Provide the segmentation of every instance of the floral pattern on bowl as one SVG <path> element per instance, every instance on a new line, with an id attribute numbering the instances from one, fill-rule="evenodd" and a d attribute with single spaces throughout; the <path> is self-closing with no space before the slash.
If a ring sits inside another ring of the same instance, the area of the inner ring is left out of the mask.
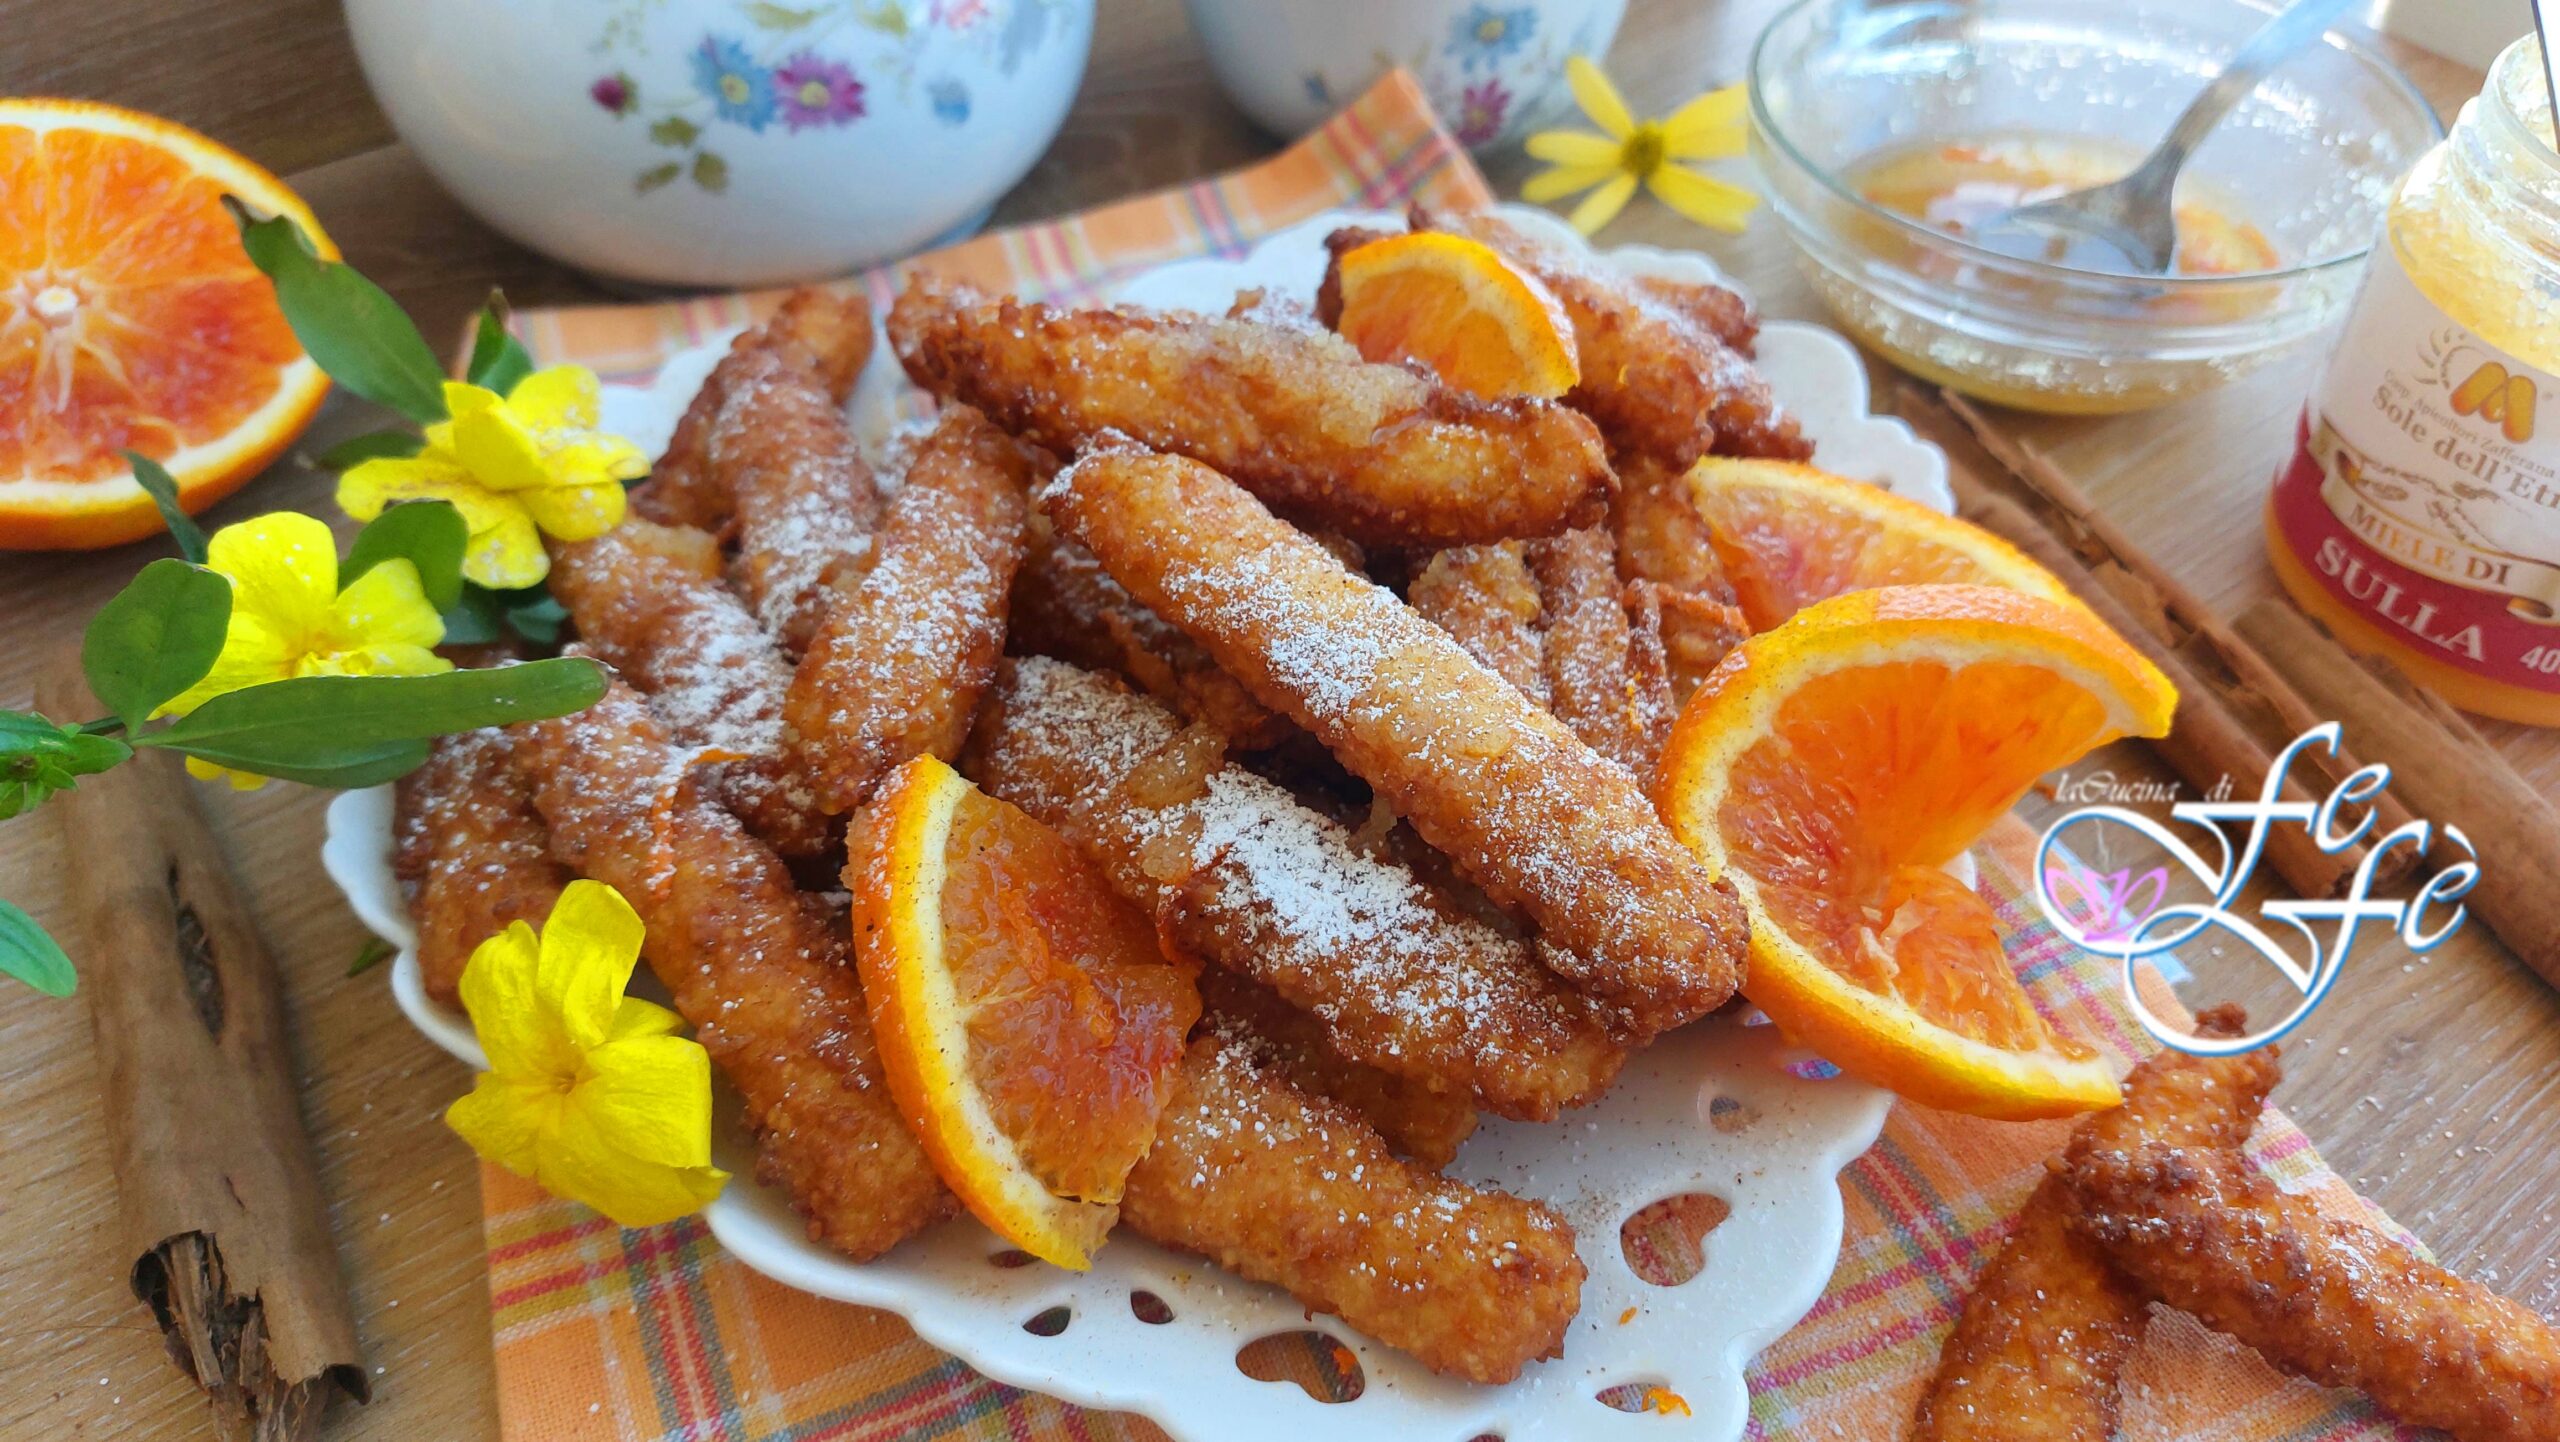
<path id="1" fill-rule="evenodd" d="M 671 95 L 647 94 L 629 69 L 619 66 L 593 80 L 586 93 L 608 115 L 646 125 L 649 139 L 675 153 L 635 174 L 634 188 L 643 195 L 685 177 L 702 190 L 720 194 L 727 189 L 728 164 L 718 147 L 721 125 L 761 134 L 777 124 L 787 133 L 849 126 L 868 115 L 867 84 L 917 85 L 936 36 L 960 37 L 958 43 L 991 52 L 999 75 L 1010 76 L 1062 27 L 1052 24 L 1058 0 L 1012 0 L 999 23 L 990 0 L 931 0 L 918 25 L 896 0 L 838 0 L 795 7 L 758 0 L 737 3 L 738 28 L 706 33 L 687 55 L 690 84 Z M 649 53 L 647 33 L 635 22 L 651 0 L 632 0 L 606 21 L 595 47 L 609 57 Z M 943 75 L 922 82 L 922 94 L 936 119 L 954 127 L 969 122 L 971 89 L 963 77 Z M 885 55 L 876 48 L 860 70 L 835 36 L 845 26 L 893 42 Z"/>
<path id="2" fill-rule="evenodd" d="M 1569 100 L 1563 81 L 1564 61 L 1575 53 L 1598 57 L 1606 51 L 1623 16 L 1624 0 L 1358 0 L 1346 6 L 1315 0 L 1276 5 L 1267 0 L 1191 0 L 1192 14 L 1222 81 L 1241 106 L 1268 127 L 1290 134 L 1311 127 L 1393 67 L 1414 74 L 1445 122 L 1464 145 L 1479 149 L 1514 141 L 1560 115 Z"/>

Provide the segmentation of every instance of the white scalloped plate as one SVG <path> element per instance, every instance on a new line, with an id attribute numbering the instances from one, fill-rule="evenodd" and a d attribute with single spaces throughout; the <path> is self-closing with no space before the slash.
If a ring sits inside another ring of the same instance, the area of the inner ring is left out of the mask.
<path id="1" fill-rule="evenodd" d="M 1003 1244 L 965 1217 L 859 1265 L 809 1242 L 783 1195 L 752 1183 L 751 1152 L 734 1132 L 717 1139 L 718 1161 L 738 1177 L 705 1214 L 713 1235 L 746 1264 L 792 1287 L 899 1313 L 925 1338 L 999 1380 L 1086 1405 L 1144 1413 L 1178 1438 L 1241 1442 L 1302 1442 L 1314 1432 L 1338 1439 L 1641 1438 L 1649 1442 L 1733 1442 L 1746 1424 L 1745 1365 L 1814 1304 L 1836 1263 L 1843 1221 L 1836 1174 L 1875 1140 L 1892 1097 L 1848 1078 L 1818 1079 L 1770 1028 L 1722 1015 L 1667 1037 L 1634 1060 L 1605 1100 L 1546 1127 L 1489 1120 L 1463 1148 L 1452 1173 L 1557 1205 L 1573 1221 L 1590 1274 L 1562 1356 L 1497 1389 L 1447 1380 L 1284 1295 L 1123 1234 L 1086 1274 L 992 1263 Z M 1826 467 L 1951 511 L 1944 457 L 1898 421 L 1868 415 L 1864 366 L 1848 343 L 1819 326 L 1771 321 L 1762 329 L 1758 360 L 1778 397 L 1798 415 Z M 390 972 L 397 1004 L 433 1041 L 475 1068 L 484 1064 L 466 1019 L 424 995 L 408 916 L 390 870 L 391 794 L 388 787 L 340 795 L 330 807 L 322 862 L 366 925 L 401 948 Z M 1340 224 L 1394 224 L 1392 215 L 1336 212 L 1270 236 L 1245 259 L 1178 262 L 1124 286 L 1121 299 L 1221 311 L 1241 288 L 1310 300 L 1323 268 L 1322 236 Z M 1694 1190 L 1722 1197 L 1732 1213 L 1706 1237 L 1702 1271 L 1680 1286 L 1654 1287 L 1633 1275 L 1618 1245 L 1619 1224 L 1648 1202 Z M 1353 1402 L 1320 1405 L 1292 1384 L 1256 1382 L 1235 1367 L 1235 1352 L 1256 1338 L 1313 1327 L 1338 1339 L 1359 1359 L 1366 1387 Z M 726 336 L 670 357 L 651 385 L 607 387 L 603 420 L 654 452 L 725 344 Z M 850 406 L 861 427 L 882 431 L 897 416 L 902 383 L 884 344 Z M 1683 279 L 1723 279 L 1703 256 L 1632 247 L 1607 252 L 1607 263 Z M 1623 1383 L 1661 1384 L 1687 1400 L 1690 1415 L 1616 1412 L 1595 1395 Z M 1507 218 L 1563 245 L 1582 243 L 1546 213 L 1506 206 Z M 1058 1305 L 1073 1315 L 1057 1336 L 1034 1335 L 1023 1323 Z M 1162 1299 L 1173 1320 L 1150 1325 L 1130 1305 L 1139 1290 Z"/>

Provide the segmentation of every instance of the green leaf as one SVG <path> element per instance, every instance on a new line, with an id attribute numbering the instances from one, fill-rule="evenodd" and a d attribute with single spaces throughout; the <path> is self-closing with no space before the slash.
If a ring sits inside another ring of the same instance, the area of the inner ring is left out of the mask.
<path id="1" fill-rule="evenodd" d="M 342 590 L 381 561 L 404 557 L 414 564 L 427 600 L 440 611 L 456 606 L 461 599 L 461 564 L 468 540 L 467 528 L 456 507 L 444 500 L 407 501 L 389 506 L 360 531 L 339 571 Z"/>
<path id="2" fill-rule="evenodd" d="M 134 478 L 152 499 L 185 560 L 199 564 L 205 560 L 208 548 L 207 537 L 199 525 L 182 509 L 175 480 L 160 463 L 135 451 L 125 449 L 122 453 L 131 465 Z"/>
<path id="3" fill-rule="evenodd" d="M 0 821 L 33 809 L 56 792 L 72 788 L 78 777 L 105 771 L 131 756 L 131 748 L 122 740 L 94 733 L 80 726 L 62 726 L 34 713 L 0 710 Z"/>
<path id="4" fill-rule="evenodd" d="M 677 179 L 682 172 L 682 167 L 677 161 L 667 161 L 643 171 L 635 178 L 634 185 L 638 193 L 647 194 Z"/>
<path id="5" fill-rule="evenodd" d="M 505 623 L 525 640 L 544 646 L 553 646 L 558 643 L 563 625 L 569 617 L 564 607 L 546 591 L 531 599 L 506 608 Z"/>
<path id="6" fill-rule="evenodd" d="M 287 216 L 256 220 L 234 197 L 224 196 L 241 228 L 244 247 L 253 263 L 272 280 L 280 308 L 299 342 L 324 372 L 353 393 L 427 424 L 446 418 L 441 389 L 445 377 L 435 355 L 405 312 L 379 287 L 349 266 L 318 258 L 297 225 Z"/>
<path id="7" fill-rule="evenodd" d="M 875 8 L 859 17 L 862 24 L 893 37 L 903 37 L 908 34 L 909 28 L 905 10 L 898 0 L 882 0 Z"/>
<path id="8" fill-rule="evenodd" d="M 484 727 L 563 715 L 582 710 L 604 694 L 609 678 L 603 666 L 588 658 L 556 658 L 519 665 L 459 670 L 428 676 L 308 676 L 263 684 L 216 696 L 166 728 L 135 738 L 136 745 L 162 747 L 246 771 L 297 780 L 310 771 L 381 762 L 385 746 Z"/>
<path id="9" fill-rule="evenodd" d="M 378 937 L 368 938 L 358 951 L 347 969 L 346 976 L 352 978 L 362 974 L 396 954 L 396 946 Z"/>
<path id="10" fill-rule="evenodd" d="M 172 748 L 205 761 L 262 776 L 320 788 L 359 789 L 396 780 L 425 763 L 430 745 L 421 739 L 338 745 L 326 743 L 283 756 L 252 747 L 236 747 L 225 744 Z"/>
<path id="11" fill-rule="evenodd" d="M 708 151 L 696 152 L 691 168 L 691 178 L 699 188 L 712 193 L 723 193 L 727 187 L 729 175 L 727 163 L 723 157 Z"/>
<path id="12" fill-rule="evenodd" d="M 0 970 L 42 993 L 59 998 L 72 994 L 76 985 L 76 973 L 68 956 L 31 916 L 16 905 L 0 899 Z"/>
<path id="13" fill-rule="evenodd" d="M 83 638 L 82 665 L 91 690 L 124 724 L 128 732 L 138 731 L 155 709 L 196 683 L 210 670 L 223 645 L 232 608 L 231 584 L 223 576 L 180 560 L 164 558 L 146 565 L 129 584 L 94 615 Z"/>
<path id="14" fill-rule="evenodd" d="M 507 307 L 503 294 L 494 290 L 477 319 L 473 349 L 466 373 L 469 382 L 490 389 L 502 397 L 511 394 L 516 384 L 534 369 L 529 353 L 507 327 Z"/>
<path id="15" fill-rule="evenodd" d="M 762 28 L 777 30 L 790 30 L 805 27 L 821 17 L 823 10 L 818 8 L 796 9 L 772 3 L 767 0 L 755 0 L 743 8 L 746 16 L 752 23 Z"/>
<path id="16" fill-rule="evenodd" d="M 458 603 L 442 613 L 445 645 L 479 645 L 498 640 L 504 632 L 504 619 L 501 608 L 492 592 L 466 581 Z"/>
<path id="17" fill-rule="evenodd" d="M 403 458 L 416 455 L 423 447 L 423 437 L 414 431 L 393 429 L 358 435 L 333 446 L 316 458 L 316 464 L 325 469 L 345 471 L 368 460 L 384 458 Z"/>
<path id="18" fill-rule="evenodd" d="M 653 142 L 670 147 L 681 148 L 690 146 L 700 136 L 700 127 L 682 116 L 670 115 L 653 123 L 646 133 Z"/>

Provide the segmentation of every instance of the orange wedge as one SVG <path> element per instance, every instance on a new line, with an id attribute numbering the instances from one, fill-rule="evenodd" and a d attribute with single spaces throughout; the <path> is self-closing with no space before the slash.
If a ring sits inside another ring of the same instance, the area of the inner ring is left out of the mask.
<path id="1" fill-rule="evenodd" d="M 257 212 L 292 216 L 324 256 L 337 256 L 306 205 L 275 177 L 238 154 L 174 123 L 111 106 L 55 99 L 0 100 L 0 191 L 10 213 L 0 232 L 0 549 L 104 547 L 153 534 L 163 523 L 120 452 L 131 449 L 162 463 L 176 480 L 183 509 L 198 512 L 253 477 L 301 433 L 330 384 L 293 338 L 266 279 L 253 267 L 219 198 L 232 193 Z"/>
<path id="2" fill-rule="evenodd" d="M 2005 959 L 1999 928 L 1985 901 L 1941 870 L 2002 816 L 2036 777 L 2122 735 L 2157 736 L 2168 728 L 2176 694 L 2152 664 L 2083 608 L 1992 586 L 1932 585 L 1864 590 L 1818 603 L 1733 650 L 1691 699 L 1675 726 L 1657 779 L 1656 800 L 1667 822 L 1715 873 L 1731 877 L 1752 920 L 1747 995 L 1792 1037 L 1854 1074 L 1927 1104 L 2001 1119 L 2055 1116 L 2113 1105 L 2119 1093 L 2112 1071 L 2094 1051 L 2054 1032 L 2034 1009 Z"/>
<path id="3" fill-rule="evenodd" d="M 1750 627 L 1765 631 L 1809 604 L 1850 591 L 1888 585 L 1955 583 L 2001 586 L 2076 604 L 2063 582 L 1991 532 L 1880 488 L 1826 473 L 1804 463 L 1709 457 L 1693 467 L 1687 478 L 1695 504 L 1712 526 L 1715 548 Z"/>
<path id="4" fill-rule="evenodd" d="M 925 756 L 896 772 L 857 820 L 846 880 L 854 898 L 854 949 L 890 1090 L 947 1185 L 981 1221 L 1024 1251 L 1061 1266 L 1083 1270 L 1112 1226 L 1126 1175 L 1151 1145 L 1189 1031 L 1201 1011 L 1193 970 L 1164 956 L 1152 925 L 1057 835 L 1018 809 L 983 794 L 946 764 Z"/>
<path id="5" fill-rule="evenodd" d="M 1451 385 L 1489 399 L 1509 396 L 1560 397 L 1578 382 L 1579 370 L 1570 321 L 1557 299 L 1539 282 L 1512 267 L 1496 250 L 1469 237 L 1418 231 L 1372 241 L 1344 253 L 1339 264 L 1341 307 L 1336 329 L 1373 362 L 1419 361 Z"/>

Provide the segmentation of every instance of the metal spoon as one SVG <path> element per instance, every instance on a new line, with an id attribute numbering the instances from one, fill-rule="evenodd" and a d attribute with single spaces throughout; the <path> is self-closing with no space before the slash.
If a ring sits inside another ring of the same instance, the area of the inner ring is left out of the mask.
<path id="1" fill-rule="evenodd" d="M 2004 254 L 2092 271 L 2163 275 L 2172 267 L 2176 241 L 2172 194 L 2176 178 L 2190 154 L 2271 69 L 2324 33 L 2330 21 L 2360 0 L 2298 0 L 2257 31 L 2175 121 L 2164 140 L 2133 170 L 2116 181 L 2004 212 L 1982 223 L 1968 240 Z"/>

